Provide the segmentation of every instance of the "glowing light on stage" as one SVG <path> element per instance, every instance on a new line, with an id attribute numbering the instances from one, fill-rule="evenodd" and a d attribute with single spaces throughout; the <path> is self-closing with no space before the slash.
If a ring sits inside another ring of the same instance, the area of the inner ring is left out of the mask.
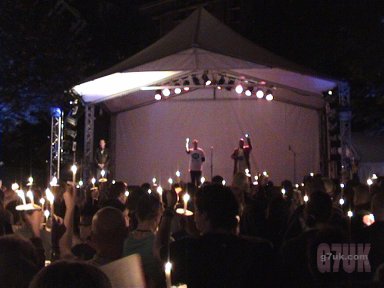
<path id="1" fill-rule="evenodd" d="M 17 191 L 20 187 L 18 183 L 14 183 L 11 185 L 11 189 L 14 191 Z"/>
<path id="2" fill-rule="evenodd" d="M 223 88 L 221 86 L 224 84 L 225 84 L 225 80 L 224 76 L 221 76 L 217 83 L 218 84 L 217 89 L 219 89 L 219 90 Z"/>
<path id="3" fill-rule="evenodd" d="M 160 90 L 156 90 L 155 99 L 156 100 L 158 101 L 162 99 L 161 91 Z"/>
<path id="4" fill-rule="evenodd" d="M 237 94 L 241 94 L 243 91 L 243 86 L 240 84 L 238 84 L 235 88 L 235 90 Z"/>
<path id="5" fill-rule="evenodd" d="M 252 96 L 253 87 L 248 87 L 245 92 L 245 95 L 248 97 Z"/>
<path id="6" fill-rule="evenodd" d="M 306 194 L 303 198 L 304 202 L 308 202 L 309 200 L 309 198 Z"/>
<path id="7" fill-rule="evenodd" d="M 353 213 L 350 209 L 347 213 L 347 215 L 349 218 L 353 217 Z"/>
<path id="8" fill-rule="evenodd" d="M 209 86 L 212 82 L 209 78 L 207 74 L 207 72 L 205 72 L 202 76 L 202 78 L 206 86 Z"/>
<path id="9" fill-rule="evenodd" d="M 190 86 L 190 84 L 189 80 L 185 80 L 183 83 L 184 89 L 183 87 L 184 91 L 189 91 L 190 89 L 189 84 Z"/>
<path id="10" fill-rule="evenodd" d="M 342 197 L 339 201 L 339 203 L 341 206 L 345 204 L 345 201 Z"/>
<path id="11" fill-rule="evenodd" d="M 266 100 L 268 101 L 272 101 L 274 98 L 272 93 L 271 90 L 267 90 L 266 95 Z"/>
<path id="12" fill-rule="evenodd" d="M 373 180 L 377 180 L 378 178 L 376 174 L 373 174 L 371 178 Z"/>
<path id="13" fill-rule="evenodd" d="M 162 94 L 166 97 L 170 96 L 170 90 L 168 88 L 164 88 L 162 91 Z"/>
<path id="14" fill-rule="evenodd" d="M 264 93 L 263 90 L 259 89 L 256 91 L 256 96 L 258 99 L 262 99 L 264 97 Z"/>
<path id="15" fill-rule="evenodd" d="M 180 94 L 182 92 L 181 88 L 175 88 L 174 90 L 175 94 Z"/>

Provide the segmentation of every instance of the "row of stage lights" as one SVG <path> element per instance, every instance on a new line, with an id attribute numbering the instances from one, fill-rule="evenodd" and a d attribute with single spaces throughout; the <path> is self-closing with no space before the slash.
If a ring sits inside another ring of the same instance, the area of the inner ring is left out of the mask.
<path id="1" fill-rule="evenodd" d="M 229 79 L 226 85 L 224 76 L 221 76 L 217 82 L 213 81 L 209 78 L 207 73 L 204 73 L 201 78 L 203 81 L 203 85 L 199 80 L 196 75 L 192 75 L 192 81 L 194 86 L 191 88 L 198 86 L 209 87 L 207 86 L 215 87 L 219 90 L 224 89 L 231 91 L 234 87 L 236 93 L 240 95 L 243 94 L 248 97 L 255 96 L 259 99 L 263 99 L 264 98 L 268 101 L 272 101 L 274 97 L 271 89 L 263 89 L 253 87 L 258 84 L 242 82 L 238 83 L 235 87 L 235 79 Z M 175 81 L 173 86 L 166 87 L 162 89 L 157 89 L 155 92 L 155 100 L 159 101 L 164 97 L 166 98 L 172 95 L 178 95 L 184 92 L 189 92 L 191 83 L 188 79 L 184 79 L 182 87 L 179 82 Z M 265 81 L 259 84 L 265 85 Z"/>

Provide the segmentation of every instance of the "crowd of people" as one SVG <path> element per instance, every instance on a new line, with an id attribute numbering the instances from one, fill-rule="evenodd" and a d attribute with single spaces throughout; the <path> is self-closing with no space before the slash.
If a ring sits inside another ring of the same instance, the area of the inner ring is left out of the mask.
<path id="1" fill-rule="evenodd" d="M 52 189 L 55 196 L 53 208 L 46 200 L 42 208 L 29 211 L 19 211 L 15 208 L 20 204 L 20 197 L 9 187 L 2 186 L 0 192 L 0 287 L 112 287 L 113 279 L 102 269 L 107 265 L 131 255 L 139 255 L 144 287 L 169 287 L 169 282 L 174 285 L 185 284 L 189 287 L 383 287 L 384 280 L 384 178 L 377 177 L 370 186 L 355 180 L 342 183 L 314 174 L 304 177 L 303 183 L 297 186 L 287 180 L 277 184 L 271 181 L 267 173 L 260 173 L 255 184 L 246 173 L 236 172 L 231 183 L 226 184 L 219 175 L 197 187 L 191 183 L 173 183 L 169 189 L 161 188 L 154 183 L 145 183 L 140 186 L 128 186 L 123 182 L 106 182 L 76 188 L 70 181 Z M 325 243 L 330 247 L 340 245 L 344 248 L 329 255 L 320 249 Z M 45 198 L 44 192 L 34 186 L 34 199 Z M 356 257 L 361 251 L 366 252 L 367 259 L 360 262 Z M 355 245 L 369 245 L 364 249 L 343 249 Z M 337 260 L 339 251 L 352 258 Z M 166 273 L 164 264 L 170 262 L 173 267 Z M 131 269 L 122 265 L 117 272 Z M 51 211 L 50 217 L 44 213 L 45 208 Z M 190 201 L 184 195 L 190 195 Z"/>

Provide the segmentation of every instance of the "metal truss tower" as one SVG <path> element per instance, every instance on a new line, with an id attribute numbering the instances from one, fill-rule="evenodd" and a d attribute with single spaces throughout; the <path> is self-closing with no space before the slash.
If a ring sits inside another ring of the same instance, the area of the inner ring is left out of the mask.
<path id="1" fill-rule="evenodd" d="M 63 136 L 63 111 L 59 108 L 51 108 L 51 134 L 50 141 L 51 139 L 50 150 L 50 168 L 49 172 L 50 180 L 55 176 L 58 180 L 60 177 L 60 170 L 62 150 Z"/>

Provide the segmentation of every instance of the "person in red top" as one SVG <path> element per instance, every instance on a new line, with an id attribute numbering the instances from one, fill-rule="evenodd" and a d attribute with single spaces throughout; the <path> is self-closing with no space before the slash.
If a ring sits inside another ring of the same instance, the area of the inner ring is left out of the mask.
<path id="1" fill-rule="evenodd" d="M 238 173 L 236 172 L 241 172 L 245 173 L 245 170 L 248 169 L 250 170 L 250 153 L 252 149 L 252 146 L 251 141 L 248 134 L 246 134 L 247 144 L 246 146 L 243 138 L 240 138 L 239 143 L 239 147 L 235 149 L 231 156 L 232 159 L 234 159 L 234 174 Z"/>

